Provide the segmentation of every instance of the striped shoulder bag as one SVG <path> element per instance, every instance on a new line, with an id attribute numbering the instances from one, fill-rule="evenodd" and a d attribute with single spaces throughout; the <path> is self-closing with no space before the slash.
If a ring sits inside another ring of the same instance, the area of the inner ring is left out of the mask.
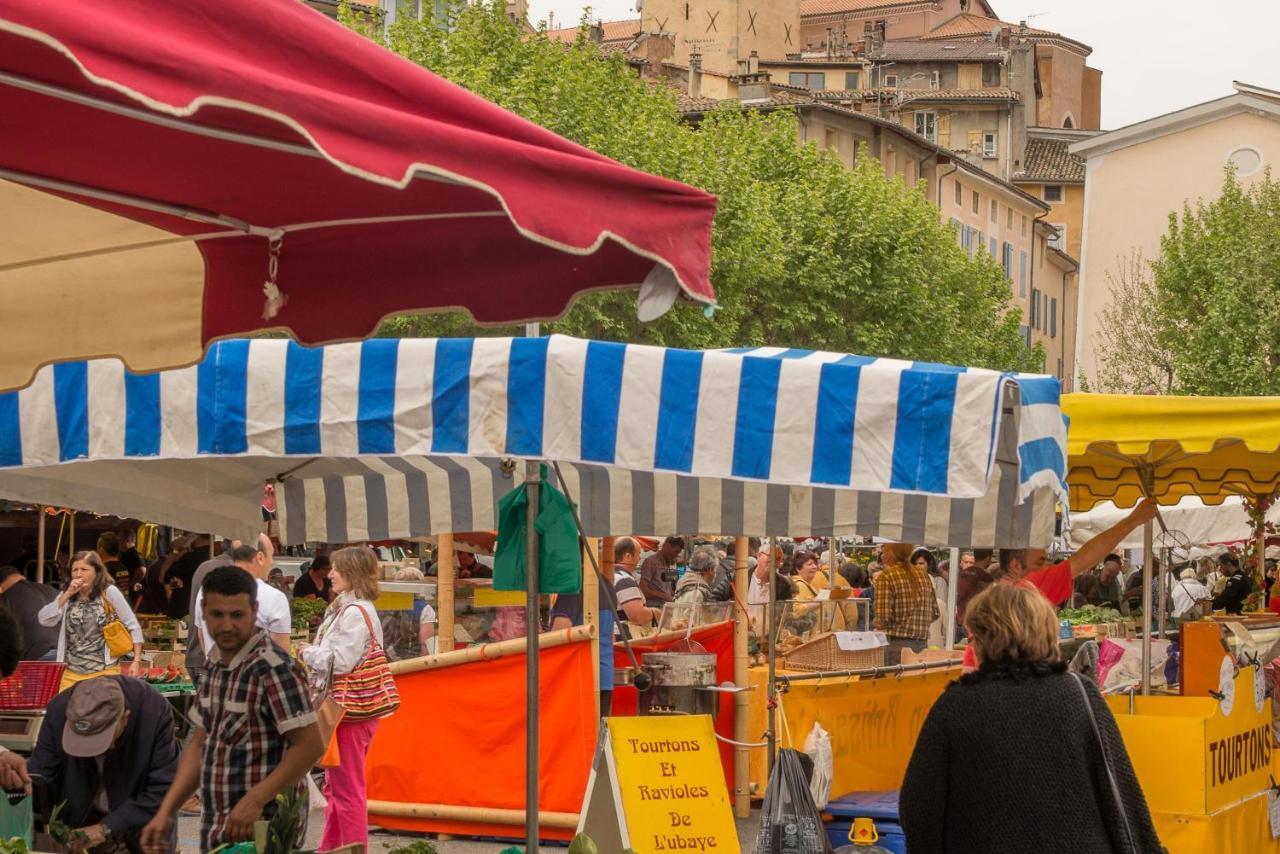
<path id="1" fill-rule="evenodd" d="M 369 630 L 370 646 L 367 653 L 350 673 L 334 677 L 331 696 L 333 700 L 345 709 L 345 719 L 354 721 L 382 718 L 392 714 L 400 707 L 400 699 L 394 678 L 389 669 L 386 654 L 378 640 L 367 611 L 359 605 L 347 605 L 357 609 L 364 619 Z"/>

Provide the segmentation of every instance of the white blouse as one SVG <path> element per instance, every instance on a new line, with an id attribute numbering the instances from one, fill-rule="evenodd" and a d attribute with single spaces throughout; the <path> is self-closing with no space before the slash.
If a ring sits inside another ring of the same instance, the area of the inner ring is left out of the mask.
<path id="1" fill-rule="evenodd" d="M 315 643 L 303 649 L 302 658 L 310 669 L 319 672 L 326 672 L 332 662 L 334 676 L 349 674 L 370 650 L 369 626 L 372 626 L 379 646 L 383 643 L 382 629 L 378 615 L 372 601 L 353 598 L 351 593 L 343 593 L 335 600 L 321 626 Z M 368 624 L 362 615 L 362 610 L 369 619 Z"/>
<path id="2" fill-rule="evenodd" d="M 111 584 L 102 593 L 116 616 L 128 629 L 134 644 L 141 646 L 144 642 L 143 634 L 139 623 L 124 597 L 115 584 Z M 37 619 L 40 624 L 48 627 L 59 626 L 64 620 L 67 607 L 76 597 L 69 598 L 66 605 L 59 605 L 60 595 L 48 603 L 38 612 Z M 57 652 L 57 661 L 66 662 L 66 632 L 65 627 L 59 633 Z M 104 644 L 104 664 L 109 667 L 119 660 L 112 656 L 109 647 Z"/>

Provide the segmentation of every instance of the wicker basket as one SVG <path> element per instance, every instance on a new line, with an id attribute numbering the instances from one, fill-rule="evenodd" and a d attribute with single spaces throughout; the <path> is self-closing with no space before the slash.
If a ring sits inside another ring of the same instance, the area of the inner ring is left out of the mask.
<path id="1" fill-rule="evenodd" d="M 855 651 L 840 650 L 835 633 L 824 633 L 793 649 L 784 656 L 785 667 L 790 670 L 821 672 L 840 671 L 885 666 L 885 647 Z"/>

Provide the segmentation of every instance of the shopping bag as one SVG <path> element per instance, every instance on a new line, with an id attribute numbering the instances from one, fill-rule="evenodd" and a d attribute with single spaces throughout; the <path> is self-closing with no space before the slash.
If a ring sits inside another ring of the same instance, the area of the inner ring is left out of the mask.
<path id="1" fill-rule="evenodd" d="M 813 797 L 815 806 L 819 810 L 825 809 L 829 800 L 831 787 L 833 780 L 833 753 L 829 733 L 816 721 L 804 744 L 804 753 L 813 761 L 813 773 L 809 788 Z"/>
<path id="2" fill-rule="evenodd" d="M 832 854 L 832 849 L 810 790 L 810 781 L 803 768 L 801 752 L 790 749 L 781 749 L 778 753 L 768 784 L 761 813 L 761 824 L 756 843 L 756 854 Z"/>
<path id="3" fill-rule="evenodd" d="M 9 793 L 5 791 L 0 798 L 0 840 L 23 839 L 29 847 L 33 843 L 33 795 L 20 792 Z"/>
<path id="4" fill-rule="evenodd" d="M 336 728 L 345 715 L 345 709 L 330 697 L 326 696 L 317 709 L 317 722 L 321 736 L 326 745 L 326 751 L 317 763 L 317 767 L 326 768 L 339 767 L 339 754 L 336 739 Z"/>

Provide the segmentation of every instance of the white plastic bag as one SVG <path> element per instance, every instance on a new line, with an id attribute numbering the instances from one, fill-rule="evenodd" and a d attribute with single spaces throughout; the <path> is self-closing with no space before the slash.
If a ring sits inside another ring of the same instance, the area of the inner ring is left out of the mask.
<path id="1" fill-rule="evenodd" d="M 830 792 L 833 781 L 833 753 L 829 733 L 816 721 L 805 741 L 804 751 L 813 762 L 813 772 L 810 784 L 810 788 L 817 810 L 825 809 L 830 797 Z"/>

